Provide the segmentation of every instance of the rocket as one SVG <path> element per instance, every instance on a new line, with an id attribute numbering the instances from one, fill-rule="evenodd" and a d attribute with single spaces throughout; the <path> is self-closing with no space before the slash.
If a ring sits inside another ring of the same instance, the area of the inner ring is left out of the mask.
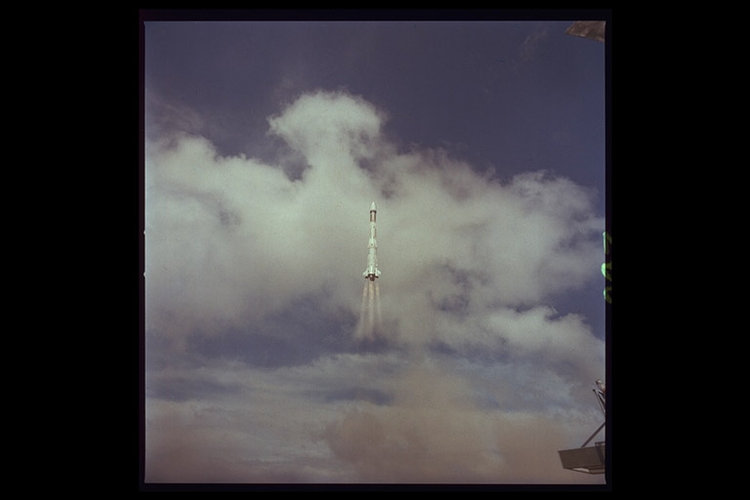
<path id="1" fill-rule="evenodd" d="M 376 229 L 376 219 L 377 207 L 375 202 L 373 201 L 370 207 L 369 217 L 370 225 L 368 248 L 367 267 L 363 273 L 363 277 L 372 281 L 379 277 L 381 273 L 377 265 L 377 252 Z"/>

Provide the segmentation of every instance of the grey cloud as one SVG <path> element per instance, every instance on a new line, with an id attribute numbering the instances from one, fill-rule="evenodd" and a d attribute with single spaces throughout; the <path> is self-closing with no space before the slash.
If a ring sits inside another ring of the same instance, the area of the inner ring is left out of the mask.
<path id="1" fill-rule="evenodd" d="M 212 398 L 219 394 L 225 395 L 241 395 L 241 386 L 238 384 L 228 384 L 218 381 L 201 378 L 189 378 L 177 376 L 157 376 L 152 372 L 145 394 L 147 398 L 153 398 L 171 401 L 185 401 L 195 399 L 203 399 Z"/>

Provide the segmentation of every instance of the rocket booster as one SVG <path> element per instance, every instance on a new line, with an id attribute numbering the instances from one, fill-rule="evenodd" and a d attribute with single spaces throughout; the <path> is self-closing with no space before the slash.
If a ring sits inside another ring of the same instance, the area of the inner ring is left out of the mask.
<path id="1" fill-rule="evenodd" d="M 363 277 L 372 281 L 379 277 L 381 273 L 377 266 L 377 252 L 376 229 L 376 219 L 377 207 L 375 202 L 373 201 L 370 207 L 369 217 L 370 223 L 370 227 L 368 247 L 367 267 L 363 273 Z"/>

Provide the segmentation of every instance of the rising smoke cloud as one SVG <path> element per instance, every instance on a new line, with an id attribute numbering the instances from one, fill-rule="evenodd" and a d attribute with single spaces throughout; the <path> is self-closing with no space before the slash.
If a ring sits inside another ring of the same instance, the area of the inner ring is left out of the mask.
<path id="1" fill-rule="evenodd" d="M 380 263 L 388 278 L 388 315 L 410 310 L 409 337 L 430 335 L 418 325 L 434 313 L 476 315 L 504 306 L 513 307 L 536 304 L 555 293 L 578 288 L 596 275 L 601 259 L 600 236 L 604 221 L 592 213 L 593 193 L 568 180 L 537 171 L 521 175 L 504 184 L 474 173 L 469 166 L 432 149 L 397 153 L 380 133 L 382 114 L 361 99 L 346 94 L 322 92 L 304 95 L 270 121 L 270 129 L 304 154 L 309 166 L 298 181 L 289 179 L 282 168 L 245 157 L 220 157 L 208 140 L 194 136 L 179 136 L 148 144 L 146 202 L 147 263 L 150 321 L 166 313 L 170 326 L 179 317 L 206 323 L 235 324 L 275 312 L 296 297 L 326 287 L 333 303 L 344 304 L 356 314 L 359 303 L 351 277 L 361 275 L 365 253 L 368 199 L 380 201 Z M 366 171 L 359 163 L 377 157 Z M 426 321 L 432 331 L 436 321 Z"/>
<path id="2" fill-rule="evenodd" d="M 595 192 L 547 172 L 529 172 L 504 181 L 482 174 L 440 150 L 416 147 L 400 151 L 382 130 L 388 115 L 362 98 L 344 92 L 305 93 L 269 119 L 269 131 L 306 160 L 300 176 L 288 176 L 289 166 L 242 156 L 222 157 L 208 139 L 176 131 L 146 144 L 146 347 L 186 352 L 195 336 L 210 338 L 230 329 L 250 336 L 267 318 L 286 313 L 294 302 L 313 296 L 321 310 L 341 319 L 368 316 L 391 346 L 406 353 L 384 374 L 374 353 L 354 355 L 358 362 L 332 354 L 312 361 L 305 376 L 276 370 L 278 395 L 269 398 L 263 419 L 250 401 L 258 392 L 259 372 L 239 382 L 237 398 L 216 401 L 199 416 L 185 403 L 148 398 L 147 445 L 151 478 L 159 480 L 296 481 L 569 482 L 569 472 L 560 470 L 555 450 L 571 445 L 597 416 L 574 409 L 589 404 L 586 384 L 604 374 L 603 343 L 594 336 L 582 316 L 557 314 L 546 302 L 551 296 L 588 285 L 599 273 L 603 219 L 593 212 Z M 267 413 L 298 415 L 289 421 L 292 434 L 316 442 L 314 466 L 307 455 L 305 475 L 285 475 L 279 472 L 295 468 L 287 461 L 275 468 L 239 445 L 268 424 Z M 378 307 L 362 307 L 369 290 L 360 291 L 367 241 L 367 212 L 371 200 L 377 200 L 380 278 Z M 317 380 L 333 394 L 345 394 L 354 379 L 363 397 L 315 399 L 306 380 Z M 213 446 L 242 461 L 197 459 Z M 175 376 L 163 370 L 149 375 L 147 388 Z M 351 323 L 351 338 L 370 337 L 374 332 Z M 187 444 L 178 447 L 179 429 L 197 429 Z M 301 433 L 299 413 L 312 414 L 309 434 Z M 207 373 L 192 371 L 179 376 L 194 382 Z M 182 472 L 168 463 L 177 454 L 185 464 Z M 433 352 L 454 353 L 451 363 Z M 371 378 L 362 377 L 362 363 L 369 367 Z M 240 437 L 220 433 L 223 424 Z M 229 373 L 241 373 L 246 367 L 230 366 Z M 176 422 L 171 431 L 163 430 L 166 420 Z M 336 468 L 347 472 L 343 477 L 329 472 Z M 279 394 L 300 400 L 296 406 Z"/>

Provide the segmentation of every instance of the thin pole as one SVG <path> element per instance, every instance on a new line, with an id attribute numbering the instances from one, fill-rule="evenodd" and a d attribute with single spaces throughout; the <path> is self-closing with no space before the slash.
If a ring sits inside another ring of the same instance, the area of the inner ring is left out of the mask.
<path id="1" fill-rule="evenodd" d="M 581 447 L 583 449 L 604 426 L 606 422 L 605 420 L 597 429 L 584 443 Z"/>

